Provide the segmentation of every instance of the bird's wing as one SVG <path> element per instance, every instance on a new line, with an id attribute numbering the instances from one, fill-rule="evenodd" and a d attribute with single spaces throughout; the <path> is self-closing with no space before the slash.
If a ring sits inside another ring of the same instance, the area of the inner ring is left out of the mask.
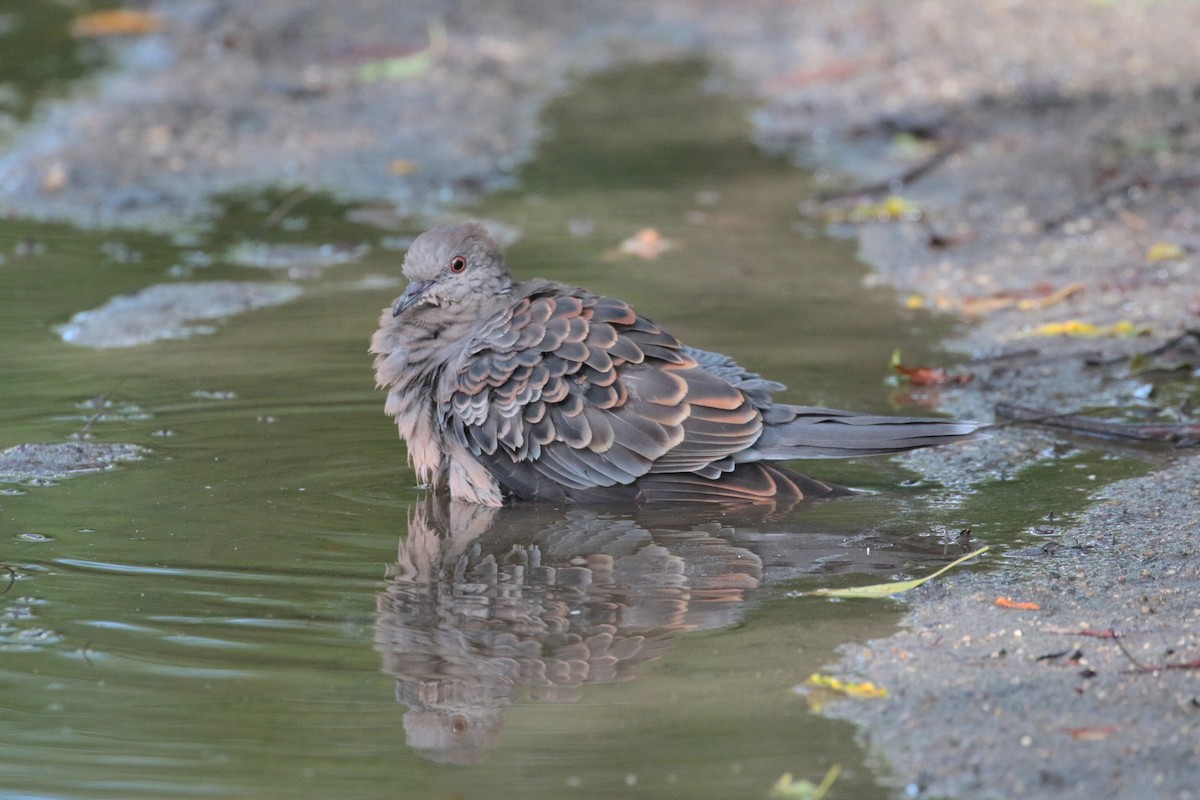
<path id="1" fill-rule="evenodd" d="M 787 388 L 784 384 L 768 379 L 743 367 L 727 355 L 688 346 L 683 346 L 684 353 L 690 357 L 712 374 L 725 380 L 746 394 L 761 411 L 773 406 L 771 395 Z"/>
<path id="2" fill-rule="evenodd" d="M 692 473 L 711 478 L 733 468 L 732 455 L 752 445 L 762 432 L 762 416 L 751 397 L 703 365 L 672 336 L 622 302 L 547 283 L 533 289 L 484 325 L 443 379 L 438 399 L 442 424 L 511 490 L 530 497 L 549 485 L 578 490 L 629 484 L 647 473 Z"/>

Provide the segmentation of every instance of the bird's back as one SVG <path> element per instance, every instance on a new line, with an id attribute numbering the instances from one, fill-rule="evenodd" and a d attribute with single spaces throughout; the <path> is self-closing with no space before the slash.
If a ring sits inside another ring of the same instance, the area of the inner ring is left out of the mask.
<path id="1" fill-rule="evenodd" d="M 524 497 L 561 500 L 637 498 L 659 474 L 676 476 L 663 482 L 676 484 L 682 475 L 716 481 L 735 470 L 735 455 L 751 447 L 762 433 L 763 419 L 756 402 L 765 402 L 765 392 L 753 397 L 755 387 L 740 388 L 696 357 L 713 355 L 690 350 L 654 322 L 635 313 L 626 302 L 555 283 L 538 281 L 516 287 L 512 303 L 483 324 L 442 378 L 438 412 L 447 432 L 477 459 L 511 492 Z"/>

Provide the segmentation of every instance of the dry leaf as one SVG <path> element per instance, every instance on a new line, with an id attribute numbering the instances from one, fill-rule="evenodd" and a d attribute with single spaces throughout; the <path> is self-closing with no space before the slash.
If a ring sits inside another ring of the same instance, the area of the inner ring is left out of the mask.
<path id="1" fill-rule="evenodd" d="M 922 214 L 921 209 L 914 203 L 898 195 L 891 195 L 880 203 L 861 203 L 849 209 L 844 208 L 832 210 L 824 214 L 825 221 L 836 223 L 856 223 L 897 221 L 901 220 L 912 221 L 920 219 Z"/>
<path id="2" fill-rule="evenodd" d="M 1082 283 L 1074 282 L 1055 290 L 1049 283 L 1039 283 L 1027 290 L 999 292 L 993 295 L 981 298 L 967 298 L 961 303 L 960 311 L 967 315 L 978 315 L 1015 307 L 1021 310 L 1033 310 L 1042 309 L 1060 302 L 1082 291 L 1084 287 Z"/>
<path id="3" fill-rule="evenodd" d="M 1035 310 L 1045 308 L 1062 301 L 1082 291 L 1084 287 L 1082 283 L 1073 282 L 1043 297 L 1022 298 L 1017 301 L 1017 308 L 1023 310 Z"/>
<path id="4" fill-rule="evenodd" d="M 1157 242 L 1148 249 L 1146 256 L 1147 260 L 1154 262 L 1168 260 L 1177 260 L 1186 257 L 1186 251 L 1180 246 L 1176 244 L 1164 242 Z"/>
<path id="5" fill-rule="evenodd" d="M 388 167 L 388 172 L 393 175 L 400 175 L 400 176 L 412 174 L 420 170 L 420 165 L 416 162 L 412 160 L 403 158 L 396 158 L 389 162 Z"/>
<path id="6" fill-rule="evenodd" d="M 67 185 L 69 178 L 68 170 L 65 164 L 61 161 L 56 160 L 50 164 L 43 178 L 42 185 L 43 192 L 52 193 L 62 190 Z"/>
<path id="7" fill-rule="evenodd" d="M 994 603 L 997 607 L 1019 610 L 1040 610 L 1041 606 L 1035 602 L 1022 602 L 1014 601 L 1010 598 L 1001 596 L 995 599 Z"/>
<path id="8" fill-rule="evenodd" d="M 886 688 L 880 687 L 868 681 L 858 682 L 852 682 L 843 681 L 835 677 L 818 673 L 814 673 L 805 681 L 804 686 L 839 693 L 855 699 L 866 699 L 885 698 L 890 695 Z"/>
<path id="9" fill-rule="evenodd" d="M 1101 741 L 1106 739 L 1114 733 L 1120 730 L 1119 726 L 1113 725 L 1100 726 L 1064 728 L 1063 732 L 1067 733 L 1076 739 L 1088 741 Z"/>
<path id="10" fill-rule="evenodd" d="M 818 596 L 833 597 L 850 599 L 855 598 L 884 598 L 911 590 L 940 575 L 966 561 L 978 556 L 990 548 L 986 545 L 973 552 L 965 555 L 942 567 L 924 578 L 880 584 L 875 584 L 837 589 L 821 588 L 806 592 L 788 592 L 787 597 Z"/>
<path id="11" fill-rule="evenodd" d="M 829 768 L 820 785 L 815 785 L 810 781 L 803 779 L 798 781 L 794 779 L 791 773 L 784 773 L 769 791 L 768 798 L 775 800 L 821 800 L 832 786 L 840 774 L 841 768 L 839 764 L 834 764 Z"/>
<path id="12" fill-rule="evenodd" d="M 1116 208 L 1116 214 L 1123 223 L 1130 228 L 1137 231 L 1146 231 L 1149 227 L 1149 223 L 1142 217 L 1124 208 Z"/>
<path id="13" fill-rule="evenodd" d="M 448 49 L 448 40 L 445 27 L 438 19 L 430 22 L 428 27 L 429 45 L 425 49 L 412 53 L 395 57 L 378 59 L 364 64 L 359 68 L 359 79 L 365 83 L 369 83 L 384 80 L 404 80 L 422 76 L 431 69 L 433 65 Z"/>
<path id="14" fill-rule="evenodd" d="M 656 259 L 661 253 L 673 248 L 674 244 L 671 240 L 665 239 L 655 228 L 644 228 L 622 242 L 619 249 L 623 253 L 637 256 L 644 259 L 651 260 Z"/>
<path id="15" fill-rule="evenodd" d="M 969 383 L 975 376 L 970 373 L 950 373 L 946 369 L 925 366 L 911 367 L 903 365 L 900 361 L 900 351 L 895 350 L 889 367 L 913 386 L 952 385 L 959 385 Z"/>
<path id="16" fill-rule="evenodd" d="M 1140 335 L 1148 331 L 1144 328 L 1140 328 L 1130 321 L 1125 320 L 1109 325 L 1097 325 L 1076 320 L 1068 320 L 1060 322 L 1047 323 L 1033 329 L 1026 335 L 1033 336 L 1065 336 L 1087 338 L 1093 338 L 1103 336 L 1121 336 L 1126 337 Z"/>
<path id="17" fill-rule="evenodd" d="M 149 34 L 158 31 L 162 26 L 162 19 L 151 13 L 125 9 L 115 9 L 86 14 L 75 19 L 72 28 L 73 35 L 82 38 L 89 38 L 124 35 L 128 36 Z"/>

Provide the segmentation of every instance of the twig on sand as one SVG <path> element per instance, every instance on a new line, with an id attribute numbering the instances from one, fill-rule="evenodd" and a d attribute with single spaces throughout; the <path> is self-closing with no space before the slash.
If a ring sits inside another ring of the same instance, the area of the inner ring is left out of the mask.
<path id="1" fill-rule="evenodd" d="M 1149 423 L 1128 423 L 1100 419 L 1069 413 L 1059 413 L 1046 409 L 1021 406 L 1007 403 L 998 403 L 995 408 L 996 416 L 1017 423 L 1036 424 L 1088 435 L 1152 442 L 1168 443 L 1180 447 L 1196 446 L 1200 442 L 1200 423 L 1153 424 Z"/>
<path id="2" fill-rule="evenodd" d="M 938 167 L 962 148 L 958 142 L 950 142 L 941 147 L 929 156 L 899 174 L 887 179 L 871 183 L 862 184 L 842 190 L 835 190 L 819 193 L 817 200 L 822 203 L 862 195 L 878 194 L 885 192 L 896 192 L 898 187 L 906 186 L 918 180 Z"/>
<path id="3" fill-rule="evenodd" d="M 1133 672 L 1142 673 L 1158 672 L 1164 670 L 1200 670 L 1200 658 L 1184 662 L 1152 664 L 1146 664 L 1135 658 L 1122 641 L 1127 636 L 1112 629 L 1070 629 L 1051 627 L 1042 628 L 1043 633 L 1091 637 L 1112 640 L 1134 667 Z M 1062 654 L 1055 654 L 1047 657 L 1056 657 Z"/>

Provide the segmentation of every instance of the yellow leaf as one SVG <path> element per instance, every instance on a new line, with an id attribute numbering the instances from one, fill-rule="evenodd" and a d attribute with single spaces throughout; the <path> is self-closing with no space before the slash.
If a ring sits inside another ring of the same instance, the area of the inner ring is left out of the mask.
<path id="1" fill-rule="evenodd" d="M 923 296 L 916 294 L 910 294 L 905 301 L 906 308 L 911 309 L 918 309 L 925 306 L 925 300 Z"/>
<path id="2" fill-rule="evenodd" d="M 909 591 L 938 576 L 966 561 L 978 556 L 990 548 L 985 545 L 977 550 L 961 557 L 923 578 L 897 582 L 836 589 L 820 588 L 807 592 L 789 593 L 789 596 L 820 596 L 852 599 L 865 598 L 883 598 Z"/>
<path id="3" fill-rule="evenodd" d="M 919 214 L 919 210 L 916 205 L 897 195 L 892 195 L 887 198 L 883 205 L 883 209 L 890 218 L 897 219 L 914 212 Z"/>
<path id="4" fill-rule="evenodd" d="M 359 79 L 366 83 L 388 80 L 394 81 L 410 79 L 424 75 L 447 50 L 448 40 L 444 25 L 439 20 L 430 21 L 428 28 L 429 42 L 428 48 L 408 55 L 377 60 L 362 65 L 359 70 Z"/>
<path id="5" fill-rule="evenodd" d="M 1184 258 L 1186 254 L 1185 250 L 1177 244 L 1162 242 L 1157 242 L 1148 249 L 1146 256 L 1148 260 L 1154 262 L 1168 260 L 1175 260 Z"/>
<path id="6" fill-rule="evenodd" d="M 803 779 L 795 781 L 791 773 L 784 773 L 768 792 L 768 798 L 775 800 L 821 800 L 826 794 L 840 774 L 840 764 L 833 764 L 827 772 L 820 785 L 815 785 L 811 782 Z"/>
<path id="7" fill-rule="evenodd" d="M 880 203 L 861 203 L 849 209 L 844 207 L 826 212 L 822 215 L 827 222 L 838 223 L 861 223 L 878 221 L 915 220 L 920 219 L 922 212 L 916 204 L 898 195 L 891 195 Z"/>
<path id="8" fill-rule="evenodd" d="M 124 35 L 142 35 L 155 32 L 161 28 L 162 22 L 160 18 L 151 13 L 125 9 L 112 9 L 83 15 L 75 19 L 72 26 L 73 36 L 84 38 Z"/>
<path id="9" fill-rule="evenodd" d="M 877 686 L 871 682 L 846 682 L 834 677 L 815 672 L 805 681 L 805 686 L 836 692 L 857 699 L 864 699 L 885 698 L 889 696 L 888 689 Z"/>
<path id="10" fill-rule="evenodd" d="M 1125 320 L 1109 325 L 1097 325 L 1076 320 L 1068 320 L 1060 322 L 1046 323 L 1030 331 L 1028 335 L 1033 336 L 1065 336 L 1087 338 L 1093 338 L 1103 336 L 1136 336 L 1146 332 L 1146 328 L 1140 328 L 1130 321 Z"/>
<path id="11" fill-rule="evenodd" d="M 1033 310 L 1045 308 L 1062 301 L 1082 291 L 1084 287 L 1082 283 L 1073 282 L 1048 295 L 1041 297 L 1023 298 L 1016 301 L 1017 309 L 1026 310 Z"/>
<path id="12" fill-rule="evenodd" d="M 918 219 L 921 214 L 919 207 L 899 195 L 891 195 L 881 203 L 864 203 L 857 206 L 850 212 L 849 219 L 853 222 L 912 220 Z"/>
<path id="13" fill-rule="evenodd" d="M 388 172 L 393 175 L 408 175 L 420 171 L 420 165 L 416 162 L 409 159 L 401 158 L 391 160 L 388 165 Z"/>

